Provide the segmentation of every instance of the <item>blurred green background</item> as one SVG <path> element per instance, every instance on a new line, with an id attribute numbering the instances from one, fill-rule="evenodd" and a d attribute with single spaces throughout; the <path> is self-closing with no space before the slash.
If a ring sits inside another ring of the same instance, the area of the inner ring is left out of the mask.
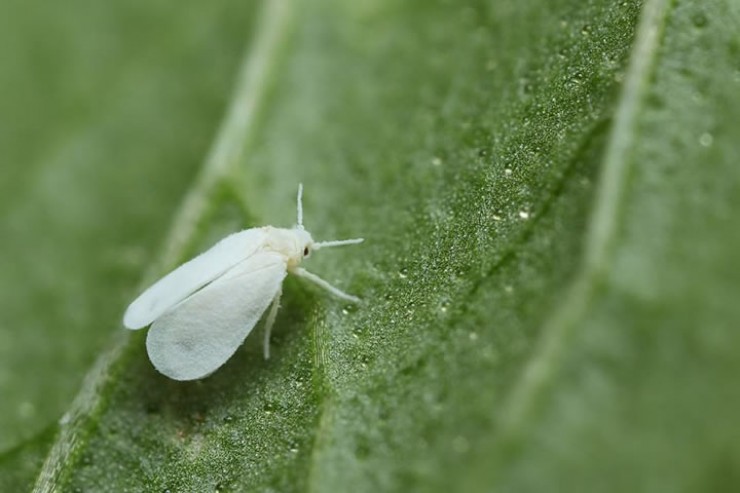
<path id="1" fill-rule="evenodd" d="M 0 491 L 381 491 L 736 491 L 740 486 L 739 304 L 740 118 L 740 5 L 730 0 L 695 3 L 666 1 L 341 0 L 57 2 L 6 0 L 0 11 Z M 201 382 L 175 383 L 156 373 L 146 357 L 143 333 L 128 334 L 121 328 L 120 315 L 142 286 L 232 231 L 265 224 L 289 227 L 294 220 L 294 195 L 299 182 L 305 183 L 305 224 L 317 239 L 365 236 L 363 246 L 317 253 L 307 267 L 365 301 L 349 306 L 295 279 L 287 279 L 269 362 L 261 359 L 261 327 L 220 371 Z"/>

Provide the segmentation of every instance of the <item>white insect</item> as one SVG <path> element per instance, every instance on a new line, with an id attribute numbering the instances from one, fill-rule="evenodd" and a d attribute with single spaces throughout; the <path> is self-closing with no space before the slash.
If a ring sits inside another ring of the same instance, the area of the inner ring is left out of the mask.
<path id="1" fill-rule="evenodd" d="M 282 283 L 288 272 L 313 282 L 340 298 L 353 302 L 359 299 L 340 290 L 299 266 L 303 259 L 309 257 L 312 251 L 323 248 L 360 243 L 363 238 L 333 241 L 315 242 L 303 225 L 302 202 L 302 185 L 299 185 L 297 201 L 297 225 L 291 229 L 268 226 L 249 229 L 227 236 L 207 251 L 177 268 L 150 287 L 128 306 L 123 321 L 126 328 L 134 330 L 143 328 L 151 324 L 146 344 L 150 360 L 159 372 L 175 380 L 193 380 L 208 376 L 220 367 L 234 354 L 269 306 L 264 339 L 264 357 L 269 359 L 269 337 L 280 303 Z"/>

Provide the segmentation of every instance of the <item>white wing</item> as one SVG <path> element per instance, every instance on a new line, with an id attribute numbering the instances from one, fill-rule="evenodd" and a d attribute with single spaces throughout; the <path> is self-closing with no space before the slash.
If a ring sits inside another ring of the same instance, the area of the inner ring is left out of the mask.
<path id="1" fill-rule="evenodd" d="M 235 267 L 225 275 L 185 300 L 156 320 L 149 331 L 146 344 L 150 359 L 158 371 L 175 380 L 192 380 L 205 377 L 225 363 L 242 343 L 276 295 L 287 272 L 285 257 L 275 252 L 258 252 Z"/>
<path id="2" fill-rule="evenodd" d="M 140 329 L 150 324 L 169 309 L 253 254 L 262 246 L 265 236 L 264 230 L 260 228 L 253 228 L 227 236 L 207 251 L 182 265 L 155 283 L 130 304 L 124 316 L 124 326 L 130 329 Z"/>

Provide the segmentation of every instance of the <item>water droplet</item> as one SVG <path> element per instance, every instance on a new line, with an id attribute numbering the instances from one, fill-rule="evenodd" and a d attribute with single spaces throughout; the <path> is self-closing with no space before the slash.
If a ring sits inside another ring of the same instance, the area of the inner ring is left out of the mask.
<path id="1" fill-rule="evenodd" d="M 706 132 L 700 136 L 699 141 L 700 144 L 705 147 L 710 147 L 713 143 L 713 137 L 710 133 Z"/>
<path id="2" fill-rule="evenodd" d="M 581 34 L 585 36 L 587 36 L 591 34 L 591 26 L 589 25 L 584 25 L 581 30 Z"/>
<path id="3" fill-rule="evenodd" d="M 512 169 L 508 168 L 505 168 L 504 173 L 507 176 L 511 176 L 513 172 Z"/>
<path id="4" fill-rule="evenodd" d="M 398 274 L 399 278 L 404 279 L 406 279 L 408 276 L 408 269 L 404 267 L 400 270 L 399 270 Z"/>
<path id="5" fill-rule="evenodd" d="M 706 15 L 702 12 L 696 12 L 692 17 L 692 21 L 694 25 L 698 28 L 704 28 L 708 23 L 708 19 Z"/>
<path id="6" fill-rule="evenodd" d="M 574 87 L 579 85 L 583 82 L 584 76 L 580 70 L 576 70 L 569 74 L 567 79 L 565 83 L 566 87 Z"/>
<path id="7" fill-rule="evenodd" d="M 527 78 L 524 78 L 520 79 L 520 92 L 522 96 L 526 96 L 532 93 L 533 89 L 533 86 L 531 82 Z"/>
<path id="8" fill-rule="evenodd" d="M 519 217 L 524 220 L 526 220 L 530 218 L 530 214 L 529 212 L 525 210 L 522 210 L 518 212 Z"/>

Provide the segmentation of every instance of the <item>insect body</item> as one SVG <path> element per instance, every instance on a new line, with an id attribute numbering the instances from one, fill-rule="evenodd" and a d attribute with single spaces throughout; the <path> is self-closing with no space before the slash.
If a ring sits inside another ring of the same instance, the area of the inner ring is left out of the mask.
<path id="1" fill-rule="evenodd" d="M 269 358 L 269 337 L 279 306 L 284 278 L 289 272 L 313 282 L 340 298 L 353 302 L 360 300 L 338 289 L 319 277 L 300 267 L 300 263 L 314 251 L 322 248 L 360 243 L 363 238 L 335 241 L 315 242 L 302 225 L 302 186 L 298 186 L 297 225 L 290 229 L 269 226 L 249 229 L 228 236 L 204 253 L 182 265 L 158 281 L 131 303 L 124 316 L 124 326 L 135 331 L 151 324 L 146 343 L 150 359 L 158 371 L 175 380 L 193 380 L 208 376 L 225 363 L 234 353 L 269 307 L 265 330 L 264 351 L 265 358 Z"/>

